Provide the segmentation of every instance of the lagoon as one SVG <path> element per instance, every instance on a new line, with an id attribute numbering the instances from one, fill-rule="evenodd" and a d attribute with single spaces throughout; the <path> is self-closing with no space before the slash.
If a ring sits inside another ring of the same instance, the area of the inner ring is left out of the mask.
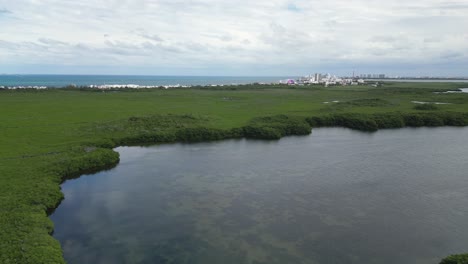
<path id="1" fill-rule="evenodd" d="M 439 128 L 407 128 L 366 133 L 339 128 L 314 129 L 311 136 L 289 137 L 277 141 L 233 140 L 192 144 L 172 144 L 147 147 L 121 147 L 116 149 L 121 155 L 121 162 L 116 168 L 65 182 L 62 186 L 65 199 L 51 217 L 55 225 L 54 237 L 61 241 L 67 263 L 270 263 L 436 263 L 449 254 L 466 252 L 468 248 L 468 162 L 468 128 L 443 127 Z"/>

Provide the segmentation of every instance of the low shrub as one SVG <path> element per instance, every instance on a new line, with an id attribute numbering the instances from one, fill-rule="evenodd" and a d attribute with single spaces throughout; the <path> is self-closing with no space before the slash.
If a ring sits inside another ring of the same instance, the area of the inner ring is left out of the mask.
<path id="1" fill-rule="evenodd" d="M 269 139 L 278 139 L 284 136 L 291 135 L 305 135 L 310 134 L 312 128 L 308 122 L 304 118 L 282 115 L 275 116 L 256 118 L 251 121 L 249 125 L 248 125 L 243 128 L 244 136 L 248 138 Z"/>
<path id="2" fill-rule="evenodd" d="M 374 131 L 378 130 L 378 127 L 376 122 L 370 117 L 365 115 L 346 114 L 342 114 L 335 117 L 335 118 L 340 126 L 346 127 L 352 129 L 360 130 L 365 131 Z"/>
<path id="3" fill-rule="evenodd" d="M 230 135 L 229 131 L 219 129 L 200 127 L 195 128 L 185 128 L 177 130 L 175 134 L 176 141 L 187 142 L 210 141 L 224 139 L 229 137 Z"/>
<path id="4" fill-rule="evenodd" d="M 388 128 L 400 128 L 405 126 L 405 122 L 403 117 L 401 114 L 397 113 L 387 113 L 385 114 L 374 114 L 373 117 L 379 129 Z"/>
<path id="5" fill-rule="evenodd" d="M 423 120 L 420 114 L 416 113 L 410 113 L 408 114 L 403 114 L 403 118 L 405 125 L 405 126 L 416 127 L 420 127 L 425 125 Z"/>
<path id="6" fill-rule="evenodd" d="M 376 131 L 378 128 L 376 121 L 370 116 L 358 114 L 333 114 L 331 115 L 327 115 L 319 117 L 315 117 L 307 118 L 306 121 L 313 127 L 338 126 L 346 127 L 352 129 L 360 130 L 365 131 Z"/>
<path id="7" fill-rule="evenodd" d="M 441 117 L 436 115 L 428 114 L 423 114 L 422 117 L 424 121 L 424 126 L 435 127 L 439 126 L 443 126 L 445 125 L 443 116 Z"/>
<path id="8" fill-rule="evenodd" d="M 358 99 L 345 102 L 340 102 L 335 105 L 341 106 L 339 105 L 347 106 L 345 105 L 352 106 L 373 107 L 377 107 L 388 106 L 392 105 L 390 102 L 379 98 L 372 98 L 368 99 Z"/>
<path id="9" fill-rule="evenodd" d="M 363 131 L 376 131 L 377 129 L 390 128 L 399 128 L 407 126 L 412 127 L 420 127 L 425 126 L 429 127 L 444 126 L 468 126 L 468 114 L 455 112 L 418 113 L 407 113 L 393 112 L 395 113 L 375 114 L 352 114 L 348 113 L 344 114 L 333 114 L 310 117 L 305 120 L 313 127 L 321 127 L 340 126 Z"/>
<path id="10" fill-rule="evenodd" d="M 468 254 L 462 254 L 460 255 L 452 255 L 445 258 L 439 263 L 441 264 L 468 264 Z"/>
<path id="11" fill-rule="evenodd" d="M 315 116 L 307 118 L 306 119 L 306 120 L 312 128 L 313 127 L 326 127 L 337 126 L 334 115 L 324 115 L 320 116 Z"/>
<path id="12" fill-rule="evenodd" d="M 438 110 L 439 108 L 434 104 L 417 104 L 419 105 L 415 105 L 413 108 L 417 110 L 422 110 L 427 111 Z"/>
<path id="13" fill-rule="evenodd" d="M 175 142 L 177 139 L 174 133 L 168 132 L 161 132 L 155 131 L 157 132 L 145 132 L 134 135 L 125 136 L 119 139 L 115 139 L 114 141 L 116 141 L 118 146 L 119 145 L 132 145 L 136 144 L 155 143 L 164 143 Z"/>
<path id="14" fill-rule="evenodd" d="M 468 114 L 464 113 L 445 112 L 443 116 L 444 116 L 444 121 L 445 125 L 450 126 L 467 126 L 468 124 Z"/>
<path id="15" fill-rule="evenodd" d="M 56 174 L 64 176 L 64 179 L 72 178 L 81 174 L 85 172 L 92 172 L 97 171 L 115 166 L 119 161 L 119 154 L 111 149 L 100 148 L 96 148 L 89 152 L 83 151 L 78 152 L 71 158 L 67 158 L 62 160 L 58 160 L 53 168 L 53 170 Z"/>
<path id="16" fill-rule="evenodd" d="M 242 128 L 235 128 L 231 129 L 228 133 L 229 133 L 229 138 L 240 138 L 244 137 L 244 129 Z"/>
<path id="17" fill-rule="evenodd" d="M 245 126 L 243 129 L 244 136 L 247 138 L 260 139 L 279 139 L 282 137 L 282 133 L 278 130 L 274 128 L 265 126 L 266 127 L 254 126 Z"/>

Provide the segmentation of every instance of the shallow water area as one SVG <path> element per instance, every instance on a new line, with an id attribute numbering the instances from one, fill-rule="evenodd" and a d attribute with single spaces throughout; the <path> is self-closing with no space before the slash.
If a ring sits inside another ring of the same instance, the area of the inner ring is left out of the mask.
<path id="1" fill-rule="evenodd" d="M 468 93 L 468 88 L 460 88 L 459 91 L 455 91 L 439 92 L 435 92 L 436 94 L 440 94 L 455 93 Z"/>
<path id="2" fill-rule="evenodd" d="M 55 224 L 54 237 L 61 242 L 67 263 L 277 263 L 436 263 L 449 254 L 466 252 L 468 243 L 468 182 L 467 178 L 468 128 L 445 127 L 441 128 L 408 128 L 365 133 L 339 128 L 314 129 L 310 136 L 284 138 L 278 141 L 234 140 L 192 144 L 176 144 L 147 147 L 120 147 L 121 163 L 114 169 L 68 181 L 61 186 L 66 198 L 51 217 Z"/>

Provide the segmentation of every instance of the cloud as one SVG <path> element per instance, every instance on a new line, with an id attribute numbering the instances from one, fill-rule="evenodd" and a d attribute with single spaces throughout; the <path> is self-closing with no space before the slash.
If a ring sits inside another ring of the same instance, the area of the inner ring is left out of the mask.
<path id="1" fill-rule="evenodd" d="M 462 9 L 468 9 L 468 4 L 460 3 L 447 2 L 449 3 L 445 3 L 439 6 L 438 7 L 438 8 L 445 9 L 453 9 L 457 10 Z"/>
<path id="2" fill-rule="evenodd" d="M 447 60 L 449 60 L 461 58 L 465 55 L 464 54 L 459 52 L 444 52 L 444 53 L 440 55 L 440 58 Z"/>
<path id="3" fill-rule="evenodd" d="M 38 41 L 39 43 L 47 45 L 67 45 L 67 43 L 53 39 L 47 38 L 39 38 Z"/>
<path id="4" fill-rule="evenodd" d="M 389 35 L 375 35 L 370 38 L 369 41 L 373 42 L 382 43 L 393 43 L 398 42 L 401 38 L 395 36 Z M 404 38 L 405 38 L 405 36 L 401 36 Z"/>
<path id="5" fill-rule="evenodd" d="M 248 39 L 243 39 L 241 43 L 245 45 L 250 45 L 251 43 L 252 42 Z"/>
<path id="6" fill-rule="evenodd" d="M 296 6 L 295 4 L 291 3 L 290 2 L 287 6 L 287 10 L 294 12 L 301 12 L 301 9 Z"/>
<path id="7" fill-rule="evenodd" d="M 142 34 L 141 36 L 144 38 L 154 41 L 159 42 L 161 42 L 165 40 L 163 39 L 159 36 L 155 34 L 153 35 Z"/>
<path id="8" fill-rule="evenodd" d="M 11 14 L 12 12 L 10 10 L 2 8 L 0 8 L 0 15 L 5 14 Z"/>
<path id="9" fill-rule="evenodd" d="M 423 65 L 454 62 L 465 64 L 468 69 L 466 41 L 468 35 L 461 33 L 461 25 L 468 24 L 466 0 L 445 1 L 441 0 L 392 0 L 386 1 L 370 0 L 332 0 L 324 2 L 305 0 L 264 0 L 254 1 L 244 0 L 232 1 L 210 0 L 140 0 L 128 1 L 120 0 L 96 1 L 17 0 L 7 2 L 0 10 L 0 15 L 13 14 L 1 17 L 0 44 L 0 59 L 3 65 L 47 63 L 53 65 L 69 64 L 98 66 L 107 64 L 122 67 L 128 70 L 147 68 L 149 72 L 154 67 L 163 65 L 174 70 L 173 74 L 179 74 L 178 68 L 187 70 L 183 74 L 190 74 L 190 70 L 206 69 L 205 75 L 225 70 L 227 74 L 257 74 L 252 69 L 268 69 L 273 73 L 291 72 L 295 70 L 318 70 L 323 67 L 340 68 L 345 64 L 355 68 L 372 64 L 376 67 L 403 66 L 409 61 Z M 231 69 L 240 69 L 231 73 Z"/>
<path id="10" fill-rule="evenodd" d="M 134 34 L 146 40 L 157 42 L 163 42 L 164 40 L 160 35 L 152 33 L 148 33 L 145 29 L 141 28 L 139 28 L 131 32 L 130 33 L 130 34 Z"/>

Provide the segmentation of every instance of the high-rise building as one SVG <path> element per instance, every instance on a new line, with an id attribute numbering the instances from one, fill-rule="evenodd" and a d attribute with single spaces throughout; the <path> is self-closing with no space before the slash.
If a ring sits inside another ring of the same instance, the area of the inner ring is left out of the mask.
<path id="1" fill-rule="evenodd" d="M 322 75 L 318 73 L 315 73 L 314 76 L 315 81 L 319 82 L 320 80 L 321 82 L 322 76 Z"/>

